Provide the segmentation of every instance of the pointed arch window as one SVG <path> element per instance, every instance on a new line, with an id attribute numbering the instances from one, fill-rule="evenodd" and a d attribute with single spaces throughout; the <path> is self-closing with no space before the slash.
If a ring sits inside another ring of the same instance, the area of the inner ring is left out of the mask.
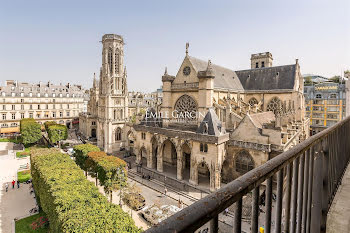
<path id="1" fill-rule="evenodd" d="M 112 67 L 113 61 L 113 53 L 112 48 L 109 48 L 108 51 L 108 67 L 111 74 L 112 74 L 113 69 L 112 71 L 112 69 L 113 65 Z"/>
<path id="2" fill-rule="evenodd" d="M 274 99 L 273 97 L 269 103 L 268 103 L 267 107 L 267 111 L 271 111 L 275 113 L 276 114 L 280 109 L 281 105 L 281 101 L 278 97 L 274 97 Z"/>
<path id="3" fill-rule="evenodd" d="M 248 102 L 251 107 L 252 107 L 258 104 L 258 102 L 256 98 L 254 97 L 252 97 Z"/>
<path id="4" fill-rule="evenodd" d="M 120 50 L 118 49 L 116 49 L 115 54 L 115 73 L 118 74 L 119 74 L 120 57 Z"/>
<path id="5" fill-rule="evenodd" d="M 121 139 L 121 128 L 118 127 L 115 134 L 115 141 L 120 141 Z"/>

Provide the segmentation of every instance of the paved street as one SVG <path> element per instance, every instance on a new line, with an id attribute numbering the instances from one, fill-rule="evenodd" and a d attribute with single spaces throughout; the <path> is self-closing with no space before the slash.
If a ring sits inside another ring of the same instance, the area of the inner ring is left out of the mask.
<path id="1" fill-rule="evenodd" d="M 29 214 L 29 210 L 36 206 L 36 202 L 33 194 L 31 195 L 29 191 L 29 185 L 21 184 L 20 188 L 15 187 L 15 189 L 12 189 L 11 181 L 17 179 L 17 171 L 20 165 L 26 165 L 29 160 L 28 158 L 22 159 L 16 159 L 15 154 L 11 149 L 8 153 L 4 155 L 0 155 L 0 233 L 11 233 L 12 221 L 13 219 L 19 217 Z M 0 152 L 12 148 L 9 143 L 0 142 Z M 9 189 L 7 193 L 5 190 L 5 183 L 9 181 Z"/>

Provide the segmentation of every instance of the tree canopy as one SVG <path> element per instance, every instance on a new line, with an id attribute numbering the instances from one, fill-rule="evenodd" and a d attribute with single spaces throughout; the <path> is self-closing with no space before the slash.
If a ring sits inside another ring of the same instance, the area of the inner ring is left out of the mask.
<path id="1" fill-rule="evenodd" d="M 126 162 L 123 160 L 113 156 L 109 156 L 104 152 L 89 152 L 87 161 L 86 166 L 88 169 L 95 170 L 97 178 L 100 182 L 100 183 L 104 188 L 105 193 L 110 195 L 110 200 L 112 203 L 112 194 L 113 190 L 118 190 L 126 186 L 127 182 L 127 177 Z"/>
<path id="2" fill-rule="evenodd" d="M 64 125 L 56 124 L 52 124 L 47 127 L 47 131 L 48 135 L 49 138 L 52 143 L 57 143 L 58 141 L 67 139 L 68 135 L 68 130 L 66 126 Z"/>
<path id="3" fill-rule="evenodd" d="M 38 141 L 42 138 L 41 129 L 41 125 L 31 118 L 25 118 L 20 121 L 20 130 L 22 141 L 25 144 L 30 144 L 35 143 Z"/>

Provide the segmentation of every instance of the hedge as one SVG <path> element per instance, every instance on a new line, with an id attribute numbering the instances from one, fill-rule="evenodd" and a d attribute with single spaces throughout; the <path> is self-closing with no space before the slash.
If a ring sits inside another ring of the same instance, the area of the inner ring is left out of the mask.
<path id="1" fill-rule="evenodd" d="M 88 157 L 86 161 L 86 165 L 87 169 L 92 170 L 95 174 L 100 183 L 104 188 L 105 193 L 110 195 L 110 200 L 112 203 L 112 194 L 113 190 L 118 190 L 126 186 L 127 178 L 126 162 L 123 160 L 113 156 L 109 156 L 104 152 L 89 152 Z"/>
<path id="2" fill-rule="evenodd" d="M 74 152 L 73 156 L 75 157 L 75 161 L 80 168 L 84 170 L 86 175 L 87 175 L 87 172 L 86 161 L 88 157 L 88 153 L 93 151 L 96 152 L 100 151 L 100 150 L 97 146 L 90 144 L 82 144 L 72 147 L 74 148 Z"/>
<path id="3" fill-rule="evenodd" d="M 141 229 L 136 227 L 132 218 L 117 205 L 112 204 L 108 202 L 106 197 L 101 194 L 92 182 L 88 181 L 81 170 L 68 155 L 61 153 L 56 149 L 36 149 L 31 152 L 31 169 L 35 191 L 40 201 L 40 206 L 47 215 L 50 222 L 50 232 L 55 233 L 67 232 L 84 233 L 127 232 L 141 232 Z"/>
<path id="4" fill-rule="evenodd" d="M 30 144 L 34 143 L 38 141 L 42 138 L 41 132 L 41 128 L 40 124 L 35 121 L 34 119 L 30 118 L 25 118 L 20 121 L 20 131 L 22 139 L 22 142 L 25 144 Z"/>

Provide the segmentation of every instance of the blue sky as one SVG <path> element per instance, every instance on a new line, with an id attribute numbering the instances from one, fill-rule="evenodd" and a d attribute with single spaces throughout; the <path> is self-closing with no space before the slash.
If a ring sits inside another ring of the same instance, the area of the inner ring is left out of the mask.
<path id="1" fill-rule="evenodd" d="M 339 74 L 345 69 L 350 69 L 350 3 L 346 0 L 291 1 L 253 0 L 219 1 L 168 1 L 164 0 L 154 1 L 86 1 L 74 0 L 38 1 L 34 0 L 6 1 L 0 0 L 0 79 L 2 85 L 4 80 L 11 79 L 35 82 L 39 81 L 68 82 L 82 84 L 86 87 L 91 87 L 94 72 L 98 73 L 101 62 L 101 38 L 103 34 L 112 33 L 123 35 L 125 42 L 125 62 L 128 72 L 128 90 L 153 91 L 161 85 L 161 77 L 167 65 L 169 73 L 175 75 L 184 57 L 186 41 L 190 43 L 189 54 L 205 60 L 211 59 L 213 63 L 237 70 L 249 68 L 251 53 L 270 51 L 274 58 L 274 65 L 293 64 L 298 57 L 303 73 L 314 73 L 328 77 Z"/>

